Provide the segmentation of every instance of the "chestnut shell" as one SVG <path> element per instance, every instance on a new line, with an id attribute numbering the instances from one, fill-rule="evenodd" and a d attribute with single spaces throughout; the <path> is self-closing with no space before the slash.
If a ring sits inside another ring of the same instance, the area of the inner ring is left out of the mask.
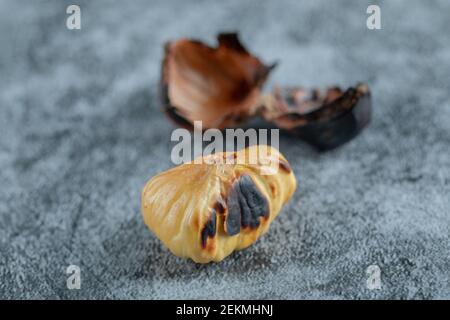
<path id="1" fill-rule="evenodd" d="M 195 120 L 202 121 L 202 129 L 215 128 L 222 129 L 241 125 L 247 120 L 258 115 L 267 121 L 321 150 L 333 149 L 352 139 L 371 121 L 371 95 L 367 84 L 361 83 L 344 91 L 337 87 L 332 87 L 326 90 L 307 90 L 300 88 L 275 88 L 271 93 L 263 95 L 262 88 L 270 72 L 276 64 L 267 65 L 247 51 L 240 42 L 236 33 L 222 33 L 218 35 L 218 47 L 211 47 L 197 40 L 181 39 L 166 44 L 160 82 L 164 110 L 168 116 L 180 126 L 192 129 Z"/>
<path id="2" fill-rule="evenodd" d="M 344 92 L 338 87 L 329 88 L 324 94 L 320 94 L 320 90 L 306 90 L 299 88 L 290 89 L 286 94 L 281 94 L 279 89 L 276 89 L 274 95 L 274 105 L 271 110 L 262 111 L 262 117 L 273 123 L 278 127 L 283 129 L 321 150 L 326 150 L 335 148 L 350 140 L 354 137 L 370 122 L 371 116 L 371 95 L 367 85 L 362 83 L 349 88 Z M 302 101 L 296 100 L 293 93 L 301 91 L 307 98 Z"/>
<path id="3" fill-rule="evenodd" d="M 220 129 L 236 126 L 242 123 L 256 111 L 261 95 L 261 89 L 270 71 L 275 65 L 265 65 L 256 57 L 252 55 L 243 47 L 235 33 L 223 33 L 218 35 L 218 44 L 216 48 L 210 47 L 196 40 L 183 39 L 173 42 L 168 42 L 165 46 L 165 54 L 162 66 L 161 81 L 162 97 L 166 113 L 179 125 L 189 128 L 193 128 L 193 122 L 201 119 L 203 129 L 216 128 Z"/>

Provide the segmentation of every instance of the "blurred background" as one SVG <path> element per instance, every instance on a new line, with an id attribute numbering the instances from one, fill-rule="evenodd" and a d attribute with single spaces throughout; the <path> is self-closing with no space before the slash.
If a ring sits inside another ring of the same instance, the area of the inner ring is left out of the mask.
<path id="1" fill-rule="evenodd" d="M 0 9 L 0 298 L 245 298 L 450 298 L 450 154 L 450 46 L 448 1 L 270 1 L 266 0 L 196 1 L 23 1 L 3 0 Z M 198 265 L 171 255 L 145 227 L 140 214 L 140 191 L 148 178 L 170 167 L 171 133 L 174 127 L 160 111 L 157 90 L 164 42 L 182 37 L 193 37 L 215 45 L 215 34 L 221 31 L 239 31 L 242 42 L 265 62 L 280 61 L 265 88 L 269 90 L 276 84 L 309 86 L 352 85 L 361 80 L 369 83 L 373 97 L 373 121 L 357 138 L 337 149 L 322 154 L 294 138 L 282 135 L 279 147 L 293 167 L 298 179 L 298 191 L 261 239 L 247 250 L 236 252 L 220 264 Z M 72 3 L 81 7 L 81 30 L 66 29 L 66 7 Z M 381 6 L 381 30 L 368 30 L 366 8 L 372 3 Z M 81 268 L 81 290 L 68 290 L 66 268 L 73 263 Z M 367 288 L 367 266 L 378 265 L 381 271 L 381 290 Z"/>

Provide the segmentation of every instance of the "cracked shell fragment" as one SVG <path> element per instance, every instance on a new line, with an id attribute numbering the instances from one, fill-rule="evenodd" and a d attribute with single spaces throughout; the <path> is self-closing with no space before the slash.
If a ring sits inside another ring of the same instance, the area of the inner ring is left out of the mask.
<path id="1" fill-rule="evenodd" d="M 275 65 L 266 65 L 257 57 L 248 52 L 239 40 L 236 33 L 220 33 L 218 37 L 218 47 L 211 47 L 197 40 L 181 39 L 166 44 L 164 59 L 162 65 L 161 90 L 165 110 L 168 116 L 178 124 L 187 128 L 192 128 L 194 121 L 203 121 L 203 128 L 224 128 L 241 124 L 248 118 L 253 116 L 260 102 L 261 90 L 268 75 Z"/>
<path id="2" fill-rule="evenodd" d="M 249 120 L 257 116 L 298 138 L 307 142 L 320 150 L 327 150 L 335 148 L 351 140 L 361 132 L 370 122 L 372 109 L 371 94 L 367 84 L 359 83 L 355 86 L 344 89 L 335 86 L 324 89 L 307 89 L 300 87 L 277 87 L 270 93 L 263 93 L 263 86 L 276 64 L 266 65 L 259 58 L 248 51 L 240 41 L 236 33 L 223 33 L 218 35 L 218 47 L 211 47 L 197 40 L 183 38 L 166 44 L 160 83 L 164 110 L 169 117 L 182 127 L 193 129 L 194 121 L 202 121 L 203 129 L 214 128 L 222 129 L 242 126 Z"/>
<path id="3" fill-rule="evenodd" d="M 279 213 L 282 207 L 292 196 L 296 188 L 296 180 L 294 174 L 287 161 L 277 150 L 268 146 L 253 146 L 237 152 L 226 152 L 202 157 L 159 174 L 148 181 L 142 192 L 142 212 L 145 223 L 172 253 L 180 257 L 189 258 L 199 263 L 215 262 L 221 261 L 235 250 L 244 249 L 252 244 L 267 231 L 272 221 Z M 204 162 L 200 164 L 196 163 L 199 159 Z"/>
<path id="4" fill-rule="evenodd" d="M 283 129 L 294 135 L 299 137 L 321 150 L 329 150 L 348 142 L 367 126 L 371 118 L 371 94 L 367 84 L 361 83 L 344 91 L 338 87 L 332 87 L 325 90 L 307 90 L 303 88 L 275 88 L 273 95 L 266 99 L 266 103 L 261 112 L 264 119 L 275 124 L 278 128 Z"/>

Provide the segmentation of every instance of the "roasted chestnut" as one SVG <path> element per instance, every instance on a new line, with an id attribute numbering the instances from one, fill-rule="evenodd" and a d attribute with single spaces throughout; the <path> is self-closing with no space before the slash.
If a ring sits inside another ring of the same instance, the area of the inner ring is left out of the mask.
<path id="1" fill-rule="evenodd" d="M 267 65 L 246 50 L 235 33 L 218 34 L 218 46 L 214 48 L 196 40 L 182 39 L 166 44 L 161 76 L 161 87 L 164 110 L 177 124 L 192 129 L 194 121 L 202 121 L 203 129 L 233 127 L 238 126 L 250 118 L 259 116 L 278 127 L 296 135 L 320 149 L 328 149 L 336 147 L 348 141 L 358 133 L 369 123 L 371 115 L 371 96 L 367 84 L 360 84 L 344 91 L 336 87 L 325 90 L 307 90 L 300 88 L 275 88 L 272 93 L 262 94 L 262 87 L 275 64 Z"/>
<path id="2" fill-rule="evenodd" d="M 220 261 L 233 252 L 247 247 L 253 243 L 268 230 L 270 224 L 278 214 L 282 206 L 290 199 L 296 188 L 296 179 L 288 162 L 274 147 L 258 145 L 235 152 L 217 153 L 196 159 L 190 163 L 184 164 L 159 174 L 148 181 L 142 192 L 142 212 L 145 223 L 164 244 L 177 256 L 190 258 L 199 263 L 206 263 L 212 261 Z"/>

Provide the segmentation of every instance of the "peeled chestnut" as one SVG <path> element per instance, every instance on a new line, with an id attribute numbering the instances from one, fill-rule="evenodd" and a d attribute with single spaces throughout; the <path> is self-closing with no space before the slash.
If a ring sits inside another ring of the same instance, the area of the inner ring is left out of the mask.
<path id="1" fill-rule="evenodd" d="M 161 77 L 161 88 L 164 108 L 167 114 L 178 124 L 187 128 L 192 128 L 194 121 L 202 121 L 203 129 L 234 127 L 240 125 L 250 118 L 259 116 L 278 127 L 296 135 L 320 149 L 328 149 L 336 147 L 348 141 L 358 133 L 369 123 L 371 115 L 371 96 L 367 84 L 359 84 L 344 91 L 336 87 L 325 90 L 307 90 L 300 88 L 275 88 L 272 93 L 262 94 L 262 88 L 270 72 L 276 64 L 267 65 L 246 50 L 235 33 L 218 34 L 218 47 L 211 47 L 197 40 L 183 39 L 166 44 Z"/>
<path id="2" fill-rule="evenodd" d="M 248 247 L 267 231 L 271 222 L 278 214 L 282 206 L 290 199 L 296 188 L 296 180 L 292 170 L 287 161 L 277 150 L 269 146 L 254 146 L 235 152 L 226 152 L 200 157 L 200 163 L 196 160 L 190 163 L 184 164 L 159 174 L 148 181 L 142 192 L 142 212 L 145 223 L 170 250 L 174 254 L 180 257 L 190 258 L 196 262 L 203 263 L 222 260 L 234 251 Z"/>

